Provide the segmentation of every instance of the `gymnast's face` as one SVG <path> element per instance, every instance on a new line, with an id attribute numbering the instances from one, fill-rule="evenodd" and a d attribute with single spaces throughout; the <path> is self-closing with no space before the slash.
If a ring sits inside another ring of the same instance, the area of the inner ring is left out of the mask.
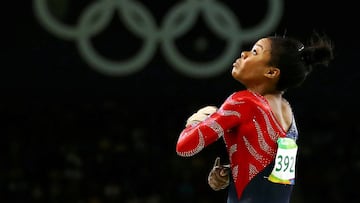
<path id="1" fill-rule="evenodd" d="M 240 82 L 244 85 L 249 88 L 262 84 L 264 82 L 271 67 L 270 67 L 269 63 L 271 56 L 271 40 L 267 38 L 262 38 L 255 43 L 250 51 L 242 51 L 240 58 L 236 59 L 237 60 L 233 63 L 232 74 L 233 78 Z"/>

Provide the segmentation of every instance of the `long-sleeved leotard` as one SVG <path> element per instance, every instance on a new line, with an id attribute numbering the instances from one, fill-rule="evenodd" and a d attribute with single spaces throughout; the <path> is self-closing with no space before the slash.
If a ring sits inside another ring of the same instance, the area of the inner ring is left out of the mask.
<path id="1" fill-rule="evenodd" d="M 176 149 L 177 154 L 181 156 L 192 156 L 198 153 L 205 147 L 223 137 L 225 142 L 229 158 L 233 180 L 235 185 L 237 195 L 239 199 L 248 183 L 259 173 L 272 162 L 274 161 L 277 149 L 277 139 L 281 137 L 286 137 L 287 133 L 277 121 L 273 114 L 267 101 L 260 95 L 250 91 L 244 90 L 235 93 L 228 97 L 219 109 L 214 113 L 201 122 L 187 127 L 181 132 L 177 142 Z M 297 137 L 297 131 L 294 124 L 292 130 L 292 138 Z"/>

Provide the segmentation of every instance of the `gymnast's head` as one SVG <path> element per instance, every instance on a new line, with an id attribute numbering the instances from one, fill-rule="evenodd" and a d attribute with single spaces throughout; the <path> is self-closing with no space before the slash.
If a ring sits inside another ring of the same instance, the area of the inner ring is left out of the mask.
<path id="1" fill-rule="evenodd" d="M 270 36 L 259 39 L 253 46 L 251 50 L 245 51 L 242 52 L 240 57 L 233 63 L 232 76 L 244 85 L 249 89 L 268 91 L 284 91 L 290 88 L 296 87 L 301 85 L 314 68 L 328 66 L 333 57 L 333 45 L 331 40 L 325 35 L 314 32 L 314 33 L 306 44 L 294 38 L 283 36 Z"/>

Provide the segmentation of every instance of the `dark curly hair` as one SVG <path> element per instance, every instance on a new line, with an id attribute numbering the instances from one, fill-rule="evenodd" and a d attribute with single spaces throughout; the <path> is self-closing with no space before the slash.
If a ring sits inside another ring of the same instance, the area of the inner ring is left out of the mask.
<path id="1" fill-rule="evenodd" d="M 267 38 L 271 41 L 271 54 L 270 65 L 274 66 L 280 69 L 280 77 L 277 85 L 277 89 L 281 91 L 287 90 L 289 88 L 296 87 L 301 85 L 313 68 L 322 66 L 323 67 L 329 65 L 330 61 L 334 58 L 333 53 L 333 46 L 332 41 L 324 34 L 320 34 L 315 31 L 307 44 L 302 43 L 298 40 L 293 38 L 281 36 L 271 36 Z"/>

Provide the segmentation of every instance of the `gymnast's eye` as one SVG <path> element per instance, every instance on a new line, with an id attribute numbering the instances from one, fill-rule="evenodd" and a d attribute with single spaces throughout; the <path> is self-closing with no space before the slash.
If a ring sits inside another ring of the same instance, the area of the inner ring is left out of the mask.
<path id="1" fill-rule="evenodd" d="M 257 55 L 257 51 L 254 47 L 251 51 L 253 55 Z"/>

